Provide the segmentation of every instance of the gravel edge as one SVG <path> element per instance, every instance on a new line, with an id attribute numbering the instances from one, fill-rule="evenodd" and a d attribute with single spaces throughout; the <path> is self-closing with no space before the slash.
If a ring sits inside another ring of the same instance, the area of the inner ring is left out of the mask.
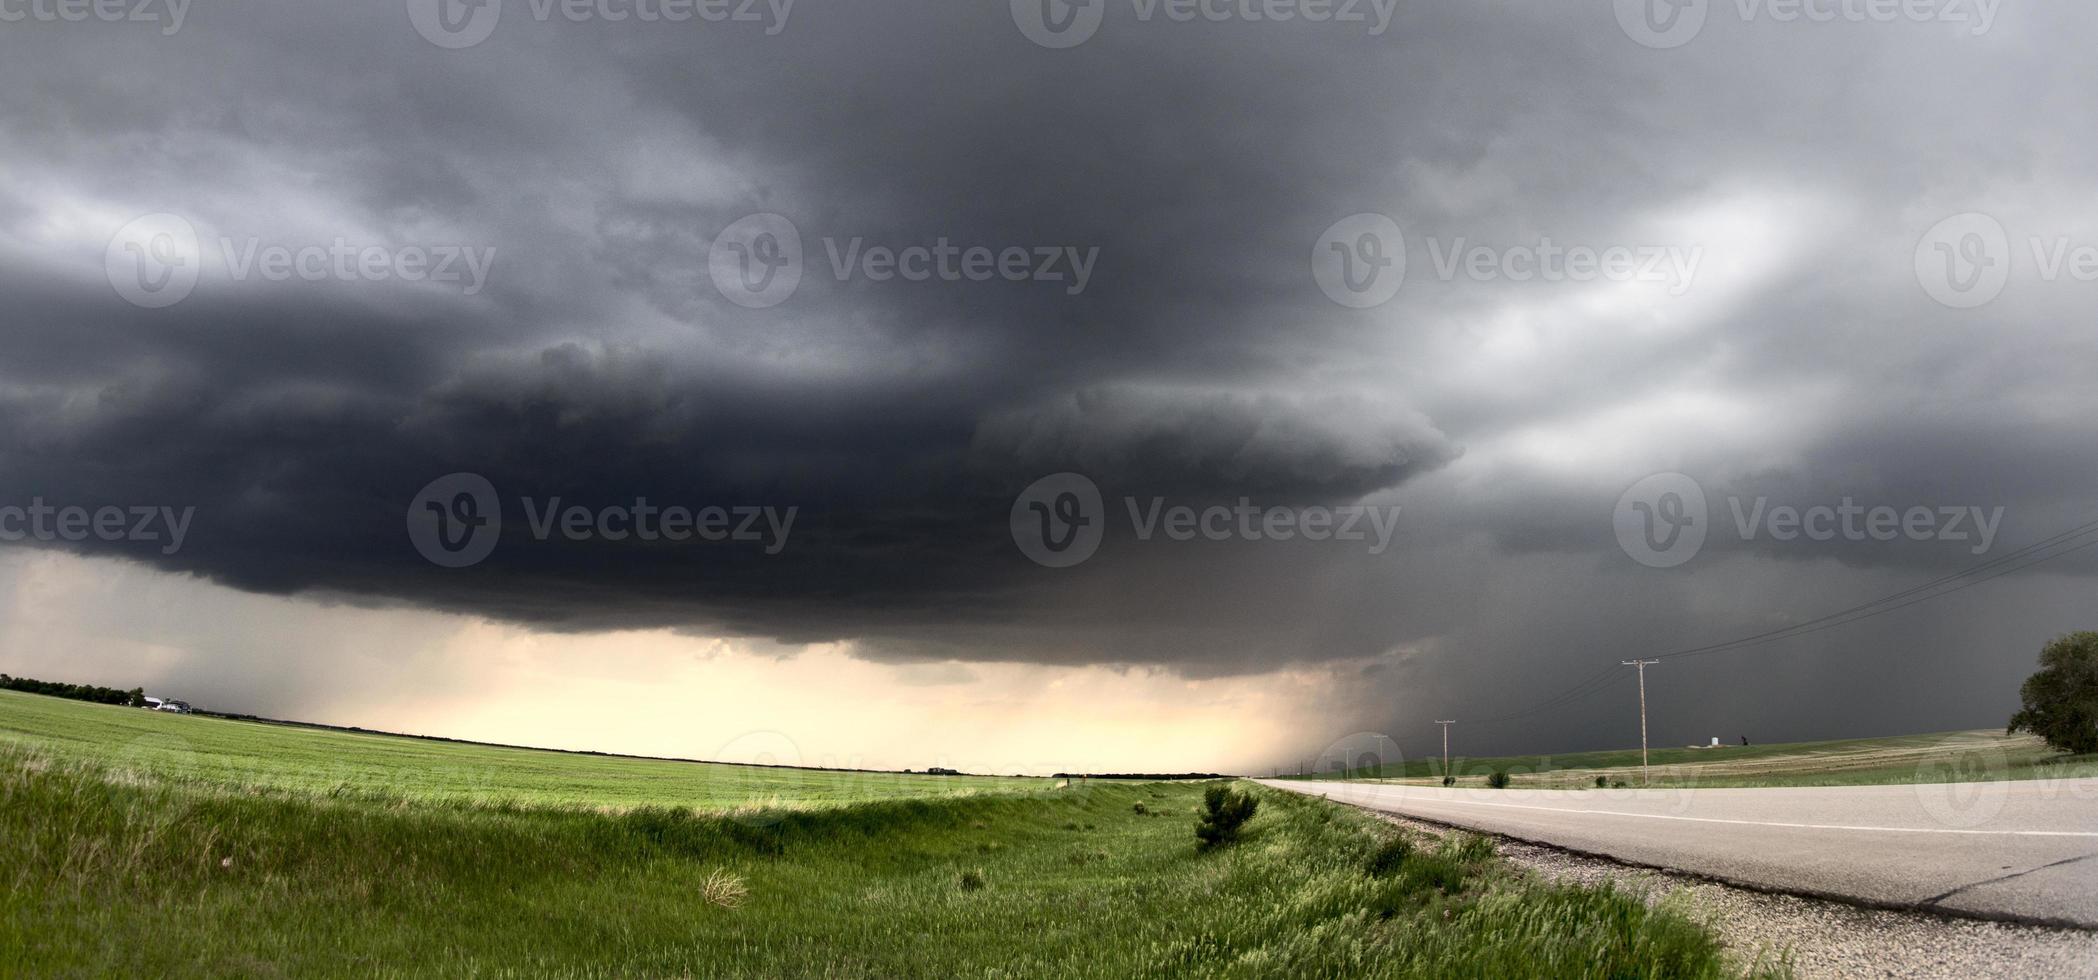
<path id="1" fill-rule="evenodd" d="M 1610 884 L 1655 904 L 1666 901 L 1712 928 L 1741 966 L 1785 957 L 1799 980 L 1878 977 L 1925 978 L 2098 978 L 2098 932 L 1949 917 L 1922 912 L 1865 908 L 1827 900 L 1742 888 L 1691 875 L 1640 867 L 1524 841 L 1365 809 L 1366 813 L 1420 835 L 1438 839 L 1454 832 L 1480 833 L 1495 840 L 1499 854 L 1530 877 L 1551 882 L 1592 886 Z"/>

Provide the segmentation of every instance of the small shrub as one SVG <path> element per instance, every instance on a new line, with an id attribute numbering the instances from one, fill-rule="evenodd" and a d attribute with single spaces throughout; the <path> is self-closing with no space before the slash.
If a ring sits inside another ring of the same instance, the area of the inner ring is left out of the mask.
<path id="1" fill-rule="evenodd" d="M 1399 871 L 1406 860 L 1413 853 L 1413 842 L 1409 836 L 1401 834 L 1381 843 L 1370 856 L 1365 867 L 1366 873 L 1373 877 L 1387 877 Z"/>
<path id="2" fill-rule="evenodd" d="M 1442 785 L 1445 787 L 1449 787 L 1454 785 L 1456 781 L 1455 775 L 1445 775 L 1442 780 Z"/>
<path id="3" fill-rule="evenodd" d="M 1241 828 L 1254 814 L 1258 806 L 1258 800 L 1250 794 L 1233 790 L 1223 785 L 1213 785 L 1204 794 L 1204 810 L 1195 832 L 1201 850 L 1208 850 L 1234 843 L 1238 840 Z"/>
<path id="4" fill-rule="evenodd" d="M 1132 809 L 1135 814 L 1140 815 L 1146 815 L 1150 812 L 1145 804 L 1141 802 L 1133 803 Z"/>
<path id="5" fill-rule="evenodd" d="M 717 869 L 709 873 L 701 885 L 701 895 L 704 901 L 723 908 L 734 909 L 742 904 L 749 893 L 743 877 L 725 869 Z"/>
<path id="6" fill-rule="evenodd" d="M 1504 789 L 1509 785 L 1510 779 L 1509 774 L 1504 770 L 1495 770 L 1487 777 L 1487 784 L 1489 788 L 1498 789 Z"/>
<path id="7" fill-rule="evenodd" d="M 981 869 L 970 869 L 961 872 L 958 878 L 958 885 L 962 891 L 971 892 L 983 889 L 987 882 Z"/>
<path id="8" fill-rule="evenodd" d="M 1606 788 L 1608 784 L 1607 778 L 1598 774 L 1594 781 L 1594 786 L 1597 788 Z"/>

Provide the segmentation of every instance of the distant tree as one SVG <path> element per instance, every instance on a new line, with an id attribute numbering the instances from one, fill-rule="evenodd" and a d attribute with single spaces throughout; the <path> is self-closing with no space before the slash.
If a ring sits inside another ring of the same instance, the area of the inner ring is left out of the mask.
<path id="1" fill-rule="evenodd" d="M 2098 753 L 2098 632 L 2086 631 L 2059 636 L 2044 647 L 2039 657 L 2040 669 L 2026 680 L 2021 689 L 2023 707 L 2011 718 L 2006 732 L 2030 732 L 2058 750 L 2078 754 Z"/>
<path id="2" fill-rule="evenodd" d="M 144 689 L 142 688 L 135 688 L 128 692 L 128 706 L 135 708 L 145 707 L 145 700 Z"/>

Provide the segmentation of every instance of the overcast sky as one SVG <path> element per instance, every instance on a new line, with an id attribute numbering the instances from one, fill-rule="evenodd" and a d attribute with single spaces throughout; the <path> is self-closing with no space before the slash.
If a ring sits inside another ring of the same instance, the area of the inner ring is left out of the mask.
<path id="1" fill-rule="evenodd" d="M 1007 770 L 1292 768 L 1354 732 L 1388 733 L 1407 754 L 1440 749 L 1434 718 L 1456 718 L 1459 750 L 1547 752 L 1637 744 L 1632 660 L 1780 629 L 1989 564 L 1995 579 L 1835 628 L 1650 669 L 1655 742 L 1881 735 L 2002 725 L 2044 639 L 2093 625 L 2094 549 L 2026 567 L 2023 548 L 2098 519 L 2098 151 L 2098 9 L 2012 0 L 1880 5 L 1667 2 L 1469 3 L 763 3 L 151 2 L 113 23 L 52 1 L 0 1 L 0 670 L 161 690 L 221 709 L 503 741 L 686 756 Z"/>

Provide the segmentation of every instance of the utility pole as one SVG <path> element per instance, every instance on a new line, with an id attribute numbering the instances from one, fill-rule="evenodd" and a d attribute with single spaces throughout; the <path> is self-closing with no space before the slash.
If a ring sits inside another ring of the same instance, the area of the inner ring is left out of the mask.
<path id="1" fill-rule="evenodd" d="M 1449 753 L 1449 726 L 1455 724 L 1455 720 L 1438 720 L 1433 723 L 1442 726 L 1443 740 L 1443 760 L 1444 764 L 1443 775 L 1446 779 L 1450 776 Z"/>
<path id="2" fill-rule="evenodd" d="M 1642 748 L 1642 786 L 1648 784 L 1648 744 L 1646 702 L 1644 682 L 1644 666 L 1659 664 L 1660 660 L 1636 660 L 1620 662 L 1625 666 L 1635 666 L 1638 670 Z"/>

